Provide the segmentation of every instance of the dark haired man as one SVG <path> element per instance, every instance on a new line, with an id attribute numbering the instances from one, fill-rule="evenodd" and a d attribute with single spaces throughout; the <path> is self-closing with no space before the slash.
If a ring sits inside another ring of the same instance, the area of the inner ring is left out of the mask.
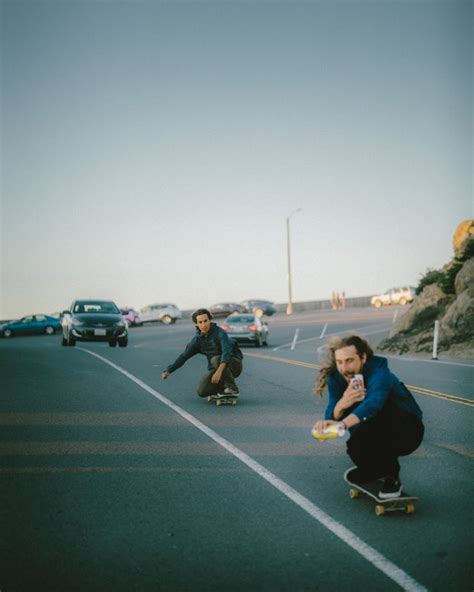
<path id="1" fill-rule="evenodd" d="M 332 340 L 329 345 L 330 357 L 320 370 L 316 392 L 321 394 L 327 384 L 329 397 L 324 419 L 316 422 L 314 428 L 318 432 L 322 432 L 329 424 L 340 423 L 351 432 L 346 451 L 357 467 L 346 473 L 350 481 L 361 484 L 383 478 L 384 482 L 379 495 L 383 500 L 401 496 L 402 487 L 399 477 L 400 465 L 397 457 L 408 455 L 415 451 L 423 439 L 424 429 L 421 410 L 409 390 L 389 369 L 386 358 L 375 356 L 367 341 L 356 335 Z M 363 385 L 352 380 L 356 374 L 363 374 Z"/>
<path id="2" fill-rule="evenodd" d="M 211 395 L 227 395 L 238 396 L 239 392 L 235 379 L 241 374 L 243 356 L 235 341 L 229 337 L 226 331 L 211 322 L 212 316 L 207 309 L 199 309 L 193 313 L 192 319 L 196 327 L 196 333 L 192 340 L 188 343 L 183 353 L 179 355 L 177 359 L 162 372 L 162 378 L 165 380 L 191 357 L 199 353 L 206 355 L 208 362 L 208 372 L 200 381 L 197 388 L 197 392 L 200 397 L 205 397 Z"/>

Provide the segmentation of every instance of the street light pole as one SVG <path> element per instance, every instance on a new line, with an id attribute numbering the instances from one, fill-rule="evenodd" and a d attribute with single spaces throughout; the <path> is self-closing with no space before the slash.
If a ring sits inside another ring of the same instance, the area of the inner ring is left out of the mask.
<path id="1" fill-rule="evenodd" d="M 287 229 L 287 253 L 288 275 L 288 296 L 287 315 L 291 315 L 293 311 L 292 296 L 292 289 L 291 266 L 291 261 L 290 238 L 290 219 L 292 215 L 302 210 L 301 208 L 297 208 L 290 213 L 287 217 L 286 221 Z"/>

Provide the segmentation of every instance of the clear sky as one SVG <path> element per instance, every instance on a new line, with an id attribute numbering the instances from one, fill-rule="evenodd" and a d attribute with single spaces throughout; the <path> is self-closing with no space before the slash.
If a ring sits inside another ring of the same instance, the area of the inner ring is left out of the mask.
<path id="1" fill-rule="evenodd" d="M 472 136 L 473 82 L 473 3 L 469 1 L 228 1 L 1 1 L 2 98 L 1 318 L 66 309 L 75 297 L 101 297 L 138 308 L 149 303 L 172 301 L 183 309 L 255 297 L 287 301 L 286 217 L 296 208 L 303 209 L 291 217 L 293 301 L 329 298 L 332 291 L 345 291 L 347 296 L 371 295 L 395 285 L 415 284 L 428 268 L 441 268 L 452 256 L 452 235 L 458 223 L 473 216 Z"/>

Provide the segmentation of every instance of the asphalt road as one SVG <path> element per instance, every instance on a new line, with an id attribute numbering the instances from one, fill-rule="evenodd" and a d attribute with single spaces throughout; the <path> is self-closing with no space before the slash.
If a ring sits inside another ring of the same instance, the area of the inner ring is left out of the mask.
<path id="1" fill-rule="evenodd" d="M 420 497 L 413 515 L 395 513 L 377 518 L 371 499 L 350 500 L 342 474 L 350 465 L 343 439 L 320 444 L 310 436 L 311 425 L 324 412 L 325 402 L 311 393 L 321 349 L 328 335 L 353 331 L 366 335 L 374 345 L 388 334 L 396 310 L 362 310 L 277 315 L 269 319 L 270 345 L 265 348 L 245 348 L 238 407 L 217 407 L 196 396 L 194 387 L 205 368 L 205 359 L 198 355 L 164 382 L 160 371 L 180 353 L 194 332 L 190 321 L 170 326 L 154 325 L 131 330 L 129 348 L 123 349 L 95 343 L 62 348 L 59 336 L 0 339 L 0 400 L 1 542 L 0 591 L 216 591 L 423 590 L 473 591 L 473 441 L 474 361 L 423 357 L 389 357 L 390 366 L 412 389 L 424 413 L 427 434 L 419 451 L 401 460 L 404 489 Z"/>

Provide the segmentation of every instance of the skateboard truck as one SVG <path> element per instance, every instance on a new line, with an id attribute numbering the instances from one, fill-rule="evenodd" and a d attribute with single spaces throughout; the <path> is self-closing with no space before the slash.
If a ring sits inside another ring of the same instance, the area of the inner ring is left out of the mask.
<path id="1" fill-rule="evenodd" d="M 229 405 L 236 406 L 237 402 L 238 396 L 234 395 L 216 394 L 218 395 L 208 395 L 208 402 L 214 402 L 218 406 L 225 405 Z"/>

